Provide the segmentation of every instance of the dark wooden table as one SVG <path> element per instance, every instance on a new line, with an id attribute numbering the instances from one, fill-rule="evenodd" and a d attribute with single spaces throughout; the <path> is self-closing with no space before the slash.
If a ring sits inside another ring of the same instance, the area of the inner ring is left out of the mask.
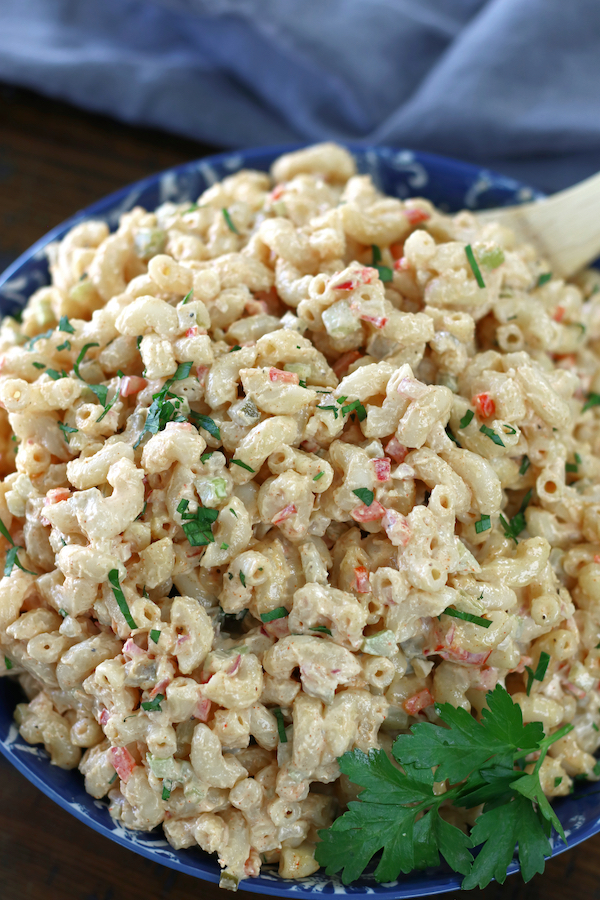
<path id="1" fill-rule="evenodd" d="M 146 175 L 211 152 L 213 148 L 154 131 L 125 126 L 107 118 L 91 115 L 20 90 L 0 86 L 0 264 L 2 268 L 54 225 L 108 193 Z M 224 900 L 217 888 L 153 863 L 126 850 L 88 829 L 45 797 L 0 757 L 0 900 L 192 900 L 200 896 L 205 900 Z M 547 863 L 546 872 L 526 885 L 513 875 L 502 887 L 494 883 L 476 896 L 489 900 L 600 900 L 600 835 Z M 465 897 L 459 891 L 444 897 Z"/>

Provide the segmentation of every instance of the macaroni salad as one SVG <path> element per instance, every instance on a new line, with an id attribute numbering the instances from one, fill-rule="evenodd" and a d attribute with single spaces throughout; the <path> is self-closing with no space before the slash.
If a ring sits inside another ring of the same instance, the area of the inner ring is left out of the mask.
<path id="1" fill-rule="evenodd" d="M 569 794 L 576 776 L 598 777 L 593 754 L 600 743 L 600 275 L 588 270 L 573 284 L 554 278 L 529 246 L 517 246 L 510 231 L 463 212 L 449 217 L 421 198 L 403 201 L 382 195 L 343 147 L 325 143 L 280 157 L 270 172 L 242 171 L 207 189 L 196 202 L 128 211 L 113 234 L 102 221 L 84 221 L 48 249 L 52 282 L 32 295 L 19 321 L 7 316 L 0 327 L 0 515 L 6 563 L 0 586 L 0 672 L 18 677 L 29 701 L 16 708 L 22 738 L 45 746 L 54 765 L 83 772 L 88 793 L 110 801 L 110 814 L 127 828 L 147 831 L 161 824 L 171 845 L 217 853 L 225 888 L 275 862 L 286 879 L 315 873 L 314 842 L 357 794 L 336 761 L 346 750 L 385 747 L 417 721 L 439 722 L 435 704 L 447 702 L 478 714 L 495 684 L 505 685 L 527 722 L 542 721 L 546 734 L 571 721 L 575 730 L 551 746 L 539 775 L 549 797 Z M 447 806 L 447 820 L 466 827 L 466 812 Z"/>

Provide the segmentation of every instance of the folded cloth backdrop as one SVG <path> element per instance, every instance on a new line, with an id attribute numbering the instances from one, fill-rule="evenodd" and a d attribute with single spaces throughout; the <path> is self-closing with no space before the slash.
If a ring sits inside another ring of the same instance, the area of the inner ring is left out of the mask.
<path id="1" fill-rule="evenodd" d="M 157 127 L 227 148 L 304 140 L 345 139 L 428 150 L 476 162 L 552 191 L 600 170 L 600 0 L 407 0 L 26 0 L 0 0 L 0 78 L 129 122 Z"/>

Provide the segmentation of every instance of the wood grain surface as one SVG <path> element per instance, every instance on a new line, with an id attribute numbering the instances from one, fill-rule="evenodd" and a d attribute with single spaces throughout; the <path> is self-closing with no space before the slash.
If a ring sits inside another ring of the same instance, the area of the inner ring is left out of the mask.
<path id="1" fill-rule="evenodd" d="M 45 232 L 81 208 L 132 181 L 175 164 L 206 155 L 215 149 L 159 132 L 129 127 L 104 117 L 92 115 L 8 86 L 0 86 L 0 265 L 1 269 Z M 0 900 L 198 900 L 224 900 L 218 888 L 153 863 L 117 845 L 89 829 L 49 800 L 0 757 Z M 600 900 L 600 835 L 548 862 L 545 873 L 524 886 L 519 876 L 513 876 L 502 886 L 495 884 L 471 895 L 491 900 Z M 467 896 L 458 891 L 440 896 L 457 899 Z"/>

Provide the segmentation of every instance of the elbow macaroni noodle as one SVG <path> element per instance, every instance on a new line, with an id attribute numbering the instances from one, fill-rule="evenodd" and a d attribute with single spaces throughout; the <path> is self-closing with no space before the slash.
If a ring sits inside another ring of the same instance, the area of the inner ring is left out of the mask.
<path id="1" fill-rule="evenodd" d="M 18 550 L 0 582 L 1 671 L 19 677 L 28 698 L 15 713 L 24 740 L 44 744 L 54 765 L 81 770 L 91 796 L 109 799 L 111 815 L 129 828 L 147 830 L 161 823 L 174 848 L 198 846 L 220 858 L 225 888 L 275 862 L 284 878 L 299 878 L 314 873 L 317 832 L 342 812 L 351 790 L 340 780 L 337 758 L 349 749 L 373 749 L 419 720 L 437 721 L 436 704 L 446 702 L 480 714 L 486 691 L 501 683 L 521 706 L 525 721 L 542 721 L 547 731 L 573 721 L 574 731 L 553 745 L 540 773 L 548 796 L 564 795 L 577 775 L 597 778 L 593 753 L 600 747 L 600 356 L 600 275 L 586 271 L 573 285 L 546 276 L 544 262 L 500 225 L 481 225 L 467 211 L 448 217 L 420 198 L 402 201 L 381 195 L 342 147 L 326 143 L 280 157 L 270 174 L 242 171 L 207 189 L 195 205 L 166 203 L 153 212 L 134 208 L 112 235 L 101 222 L 81 223 L 49 251 L 52 284 L 31 296 L 20 324 L 7 317 L 0 330 L 0 401 L 3 450 L 0 519 Z M 486 286 L 480 287 L 464 251 L 471 244 Z"/>

